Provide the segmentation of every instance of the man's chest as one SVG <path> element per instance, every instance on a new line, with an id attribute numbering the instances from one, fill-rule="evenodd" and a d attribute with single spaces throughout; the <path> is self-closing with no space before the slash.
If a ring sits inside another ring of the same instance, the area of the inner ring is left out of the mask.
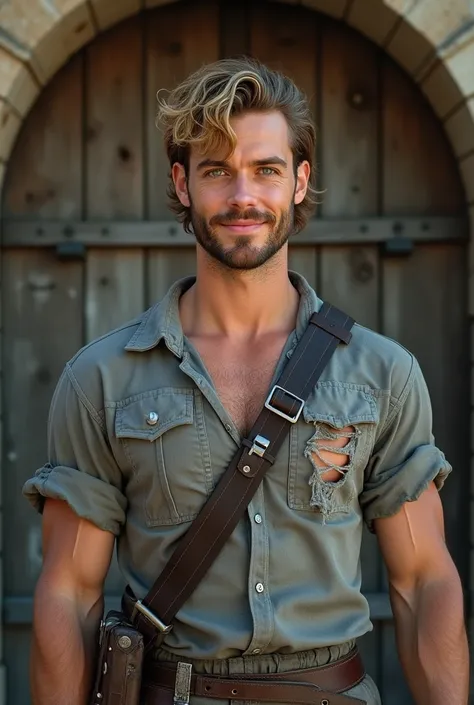
<path id="1" fill-rule="evenodd" d="M 285 343 L 286 338 L 280 338 L 264 346 L 245 347 L 210 345 L 197 341 L 193 341 L 212 380 L 219 399 L 239 430 L 242 435 L 248 433 L 262 408 L 269 391 L 270 386 L 280 355 Z"/>

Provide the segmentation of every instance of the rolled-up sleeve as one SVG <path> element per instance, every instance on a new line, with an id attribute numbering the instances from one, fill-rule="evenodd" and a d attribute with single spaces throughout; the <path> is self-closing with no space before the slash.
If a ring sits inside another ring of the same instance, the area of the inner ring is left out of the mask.
<path id="1" fill-rule="evenodd" d="M 109 446 L 103 417 L 92 405 L 82 391 L 69 365 L 67 365 L 58 383 L 52 400 L 48 423 L 48 462 L 36 471 L 35 475 L 24 484 L 23 491 L 24 495 L 38 511 L 42 513 L 46 497 L 64 500 L 77 515 L 90 521 L 102 529 L 118 535 L 125 521 L 127 501 L 122 491 L 122 475 Z"/>
<path id="2" fill-rule="evenodd" d="M 398 399 L 394 399 L 391 412 L 375 446 L 366 471 L 364 487 L 359 499 L 366 523 L 372 532 L 374 519 L 392 516 L 397 513 L 405 502 L 415 501 L 433 480 L 440 490 L 452 469 L 441 450 L 436 447 L 432 431 L 432 412 L 429 394 L 423 375 L 417 361 L 413 359 L 411 370 L 402 393 Z"/>

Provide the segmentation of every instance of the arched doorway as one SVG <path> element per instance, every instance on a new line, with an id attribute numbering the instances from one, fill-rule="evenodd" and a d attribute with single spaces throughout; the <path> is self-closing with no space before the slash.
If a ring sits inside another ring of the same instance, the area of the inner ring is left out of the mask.
<path id="1" fill-rule="evenodd" d="M 463 192 L 456 164 L 440 125 L 410 79 L 377 47 L 342 24 L 304 8 L 257 2 L 244 14 L 230 4 L 223 13 L 216 1 L 207 0 L 166 6 L 138 15 L 100 36 L 71 60 L 46 88 L 24 124 L 9 164 L 3 195 L 3 289 L 4 459 L 3 468 L 5 547 L 5 651 L 9 702 L 27 704 L 27 653 L 32 592 L 41 562 L 39 521 L 18 494 L 24 479 L 44 460 L 47 410 L 54 386 L 64 363 L 82 344 L 130 318 L 161 296 L 175 278 L 194 271 L 193 241 L 175 226 L 167 210 L 165 192 L 166 164 L 154 120 L 155 93 L 159 87 L 169 87 L 203 62 L 245 50 L 290 74 L 310 96 L 318 128 L 319 187 L 326 191 L 314 222 L 292 243 L 291 266 L 305 275 L 323 297 L 351 312 L 360 322 L 402 341 L 419 357 L 432 394 L 437 440 L 457 469 L 443 493 L 450 546 L 467 585 L 469 547 L 467 536 L 469 457 L 467 420 L 469 411 L 467 329 L 466 219 Z M 364 588 L 369 597 L 376 629 L 362 644 L 368 668 L 378 679 L 387 705 L 408 701 L 397 662 L 384 574 L 373 538 L 366 537 L 363 556 Z M 115 567 L 108 580 L 108 594 L 118 594 L 121 583 Z"/>

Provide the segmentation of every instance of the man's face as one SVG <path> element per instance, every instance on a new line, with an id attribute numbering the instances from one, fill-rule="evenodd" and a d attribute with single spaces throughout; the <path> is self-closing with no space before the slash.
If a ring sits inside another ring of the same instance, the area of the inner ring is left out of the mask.
<path id="1" fill-rule="evenodd" d="M 301 202 L 305 196 L 309 174 L 309 166 L 306 161 L 299 165 L 296 176 L 286 120 L 281 113 L 247 113 L 231 120 L 231 124 L 237 136 L 237 145 L 233 154 L 226 157 L 225 153 L 204 153 L 192 149 L 187 178 L 182 165 L 174 164 L 173 175 L 178 196 L 183 204 L 190 207 L 193 229 L 198 243 L 212 258 L 229 268 L 242 270 L 255 269 L 271 259 L 286 243 L 293 229 L 294 204 Z"/>

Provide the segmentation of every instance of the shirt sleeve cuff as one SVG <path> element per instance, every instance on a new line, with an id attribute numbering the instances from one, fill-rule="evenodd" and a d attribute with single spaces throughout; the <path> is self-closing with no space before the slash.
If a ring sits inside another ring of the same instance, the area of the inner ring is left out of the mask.
<path id="1" fill-rule="evenodd" d="M 418 448 L 406 462 L 396 468 L 392 468 L 388 476 L 382 482 L 375 485 L 367 484 L 360 499 L 365 521 L 370 531 L 374 532 L 373 522 L 377 519 L 390 517 L 396 514 L 406 502 L 416 501 L 427 488 L 433 480 L 438 490 L 442 488 L 446 479 L 452 470 L 451 466 L 446 460 L 443 453 L 433 445 L 426 445 Z M 423 474 L 419 471 L 423 467 Z"/>
<path id="2" fill-rule="evenodd" d="M 120 490 L 102 480 L 67 466 L 53 466 L 48 463 L 36 472 L 34 477 L 28 480 L 23 487 L 23 493 L 37 511 L 42 513 L 46 497 L 65 501 L 78 516 L 91 522 L 101 529 L 112 533 L 118 537 L 126 519 L 127 500 Z"/>

